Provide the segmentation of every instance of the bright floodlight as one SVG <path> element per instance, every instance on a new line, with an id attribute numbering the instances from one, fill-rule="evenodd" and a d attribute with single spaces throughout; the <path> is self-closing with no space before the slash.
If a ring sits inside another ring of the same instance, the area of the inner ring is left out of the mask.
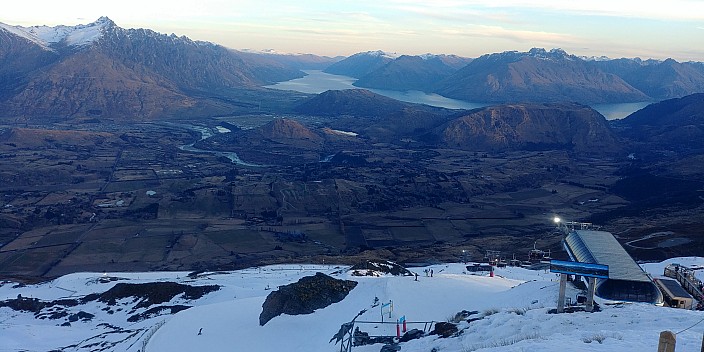
<path id="1" fill-rule="evenodd" d="M 553 221 L 557 224 L 561 222 L 561 219 L 558 217 L 554 217 Z"/>

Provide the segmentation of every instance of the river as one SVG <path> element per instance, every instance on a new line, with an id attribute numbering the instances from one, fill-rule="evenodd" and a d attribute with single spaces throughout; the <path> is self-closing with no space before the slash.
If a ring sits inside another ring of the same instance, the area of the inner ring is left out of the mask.
<path id="1" fill-rule="evenodd" d="M 232 163 L 243 166 L 254 167 L 264 167 L 265 165 L 254 164 L 246 162 L 240 159 L 238 155 L 234 152 L 218 151 L 201 149 L 194 146 L 197 142 L 208 138 L 214 135 L 214 133 L 212 129 L 208 127 L 193 125 L 177 124 L 171 123 L 170 125 L 176 126 L 199 132 L 201 136 L 199 140 L 187 145 L 184 145 L 178 148 L 185 151 L 200 153 L 207 153 L 228 158 Z M 223 130 L 221 133 L 227 132 Z"/>
<path id="2" fill-rule="evenodd" d="M 303 70 L 308 76 L 274 84 L 266 87 L 281 90 L 290 90 L 312 94 L 317 94 L 329 90 L 359 89 L 352 85 L 357 79 L 346 76 L 329 74 L 319 70 Z M 427 93 L 419 91 L 400 91 L 373 89 L 367 89 L 378 94 L 402 101 L 422 104 L 453 109 L 473 109 L 496 104 L 472 102 L 448 98 L 434 93 Z M 638 102 L 634 103 L 599 104 L 590 106 L 601 113 L 608 120 L 621 119 L 651 103 L 652 102 Z"/>

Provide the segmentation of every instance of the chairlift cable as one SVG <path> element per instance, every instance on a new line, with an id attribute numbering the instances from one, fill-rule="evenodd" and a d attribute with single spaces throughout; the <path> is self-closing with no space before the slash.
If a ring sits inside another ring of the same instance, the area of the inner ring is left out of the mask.
<path id="1" fill-rule="evenodd" d="M 704 321 L 704 318 L 701 319 L 701 320 L 689 327 L 674 334 L 677 335 L 692 328 L 696 326 Z"/>

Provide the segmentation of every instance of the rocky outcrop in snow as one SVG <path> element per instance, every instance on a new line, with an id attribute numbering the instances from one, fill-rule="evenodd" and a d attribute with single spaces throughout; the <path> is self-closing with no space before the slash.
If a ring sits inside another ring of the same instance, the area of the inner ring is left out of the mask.
<path id="1" fill-rule="evenodd" d="M 316 309 L 320 309 L 343 300 L 353 288 L 357 286 L 357 282 L 353 281 L 336 279 L 322 273 L 317 273 L 313 276 L 301 278 L 298 282 L 283 286 L 280 286 L 278 290 L 268 295 L 262 307 L 263 308 L 259 318 L 261 327 L 275 317 L 282 314 L 295 315 L 308 314 L 313 313 Z"/>

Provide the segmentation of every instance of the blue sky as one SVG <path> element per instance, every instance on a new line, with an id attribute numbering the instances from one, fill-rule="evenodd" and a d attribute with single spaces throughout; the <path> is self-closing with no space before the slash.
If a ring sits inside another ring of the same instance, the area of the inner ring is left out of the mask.
<path id="1" fill-rule="evenodd" d="M 4 3 L 0 21 L 12 25 L 72 25 L 91 22 L 104 14 L 124 28 L 148 28 L 168 34 L 185 35 L 194 39 L 211 41 L 236 49 L 272 49 L 282 52 L 301 52 L 328 55 L 349 55 L 356 52 L 379 49 L 402 54 L 443 53 L 474 57 L 487 53 L 514 50 L 524 51 L 533 47 L 560 48 L 577 55 L 619 57 L 664 58 L 671 57 L 681 61 L 693 60 L 704 61 L 704 0 L 635 1 L 607 0 L 554 1 L 538 0 L 343 0 L 293 0 L 173 0 L 167 1 L 131 0 L 111 1 L 79 0 L 47 0 Z"/>

